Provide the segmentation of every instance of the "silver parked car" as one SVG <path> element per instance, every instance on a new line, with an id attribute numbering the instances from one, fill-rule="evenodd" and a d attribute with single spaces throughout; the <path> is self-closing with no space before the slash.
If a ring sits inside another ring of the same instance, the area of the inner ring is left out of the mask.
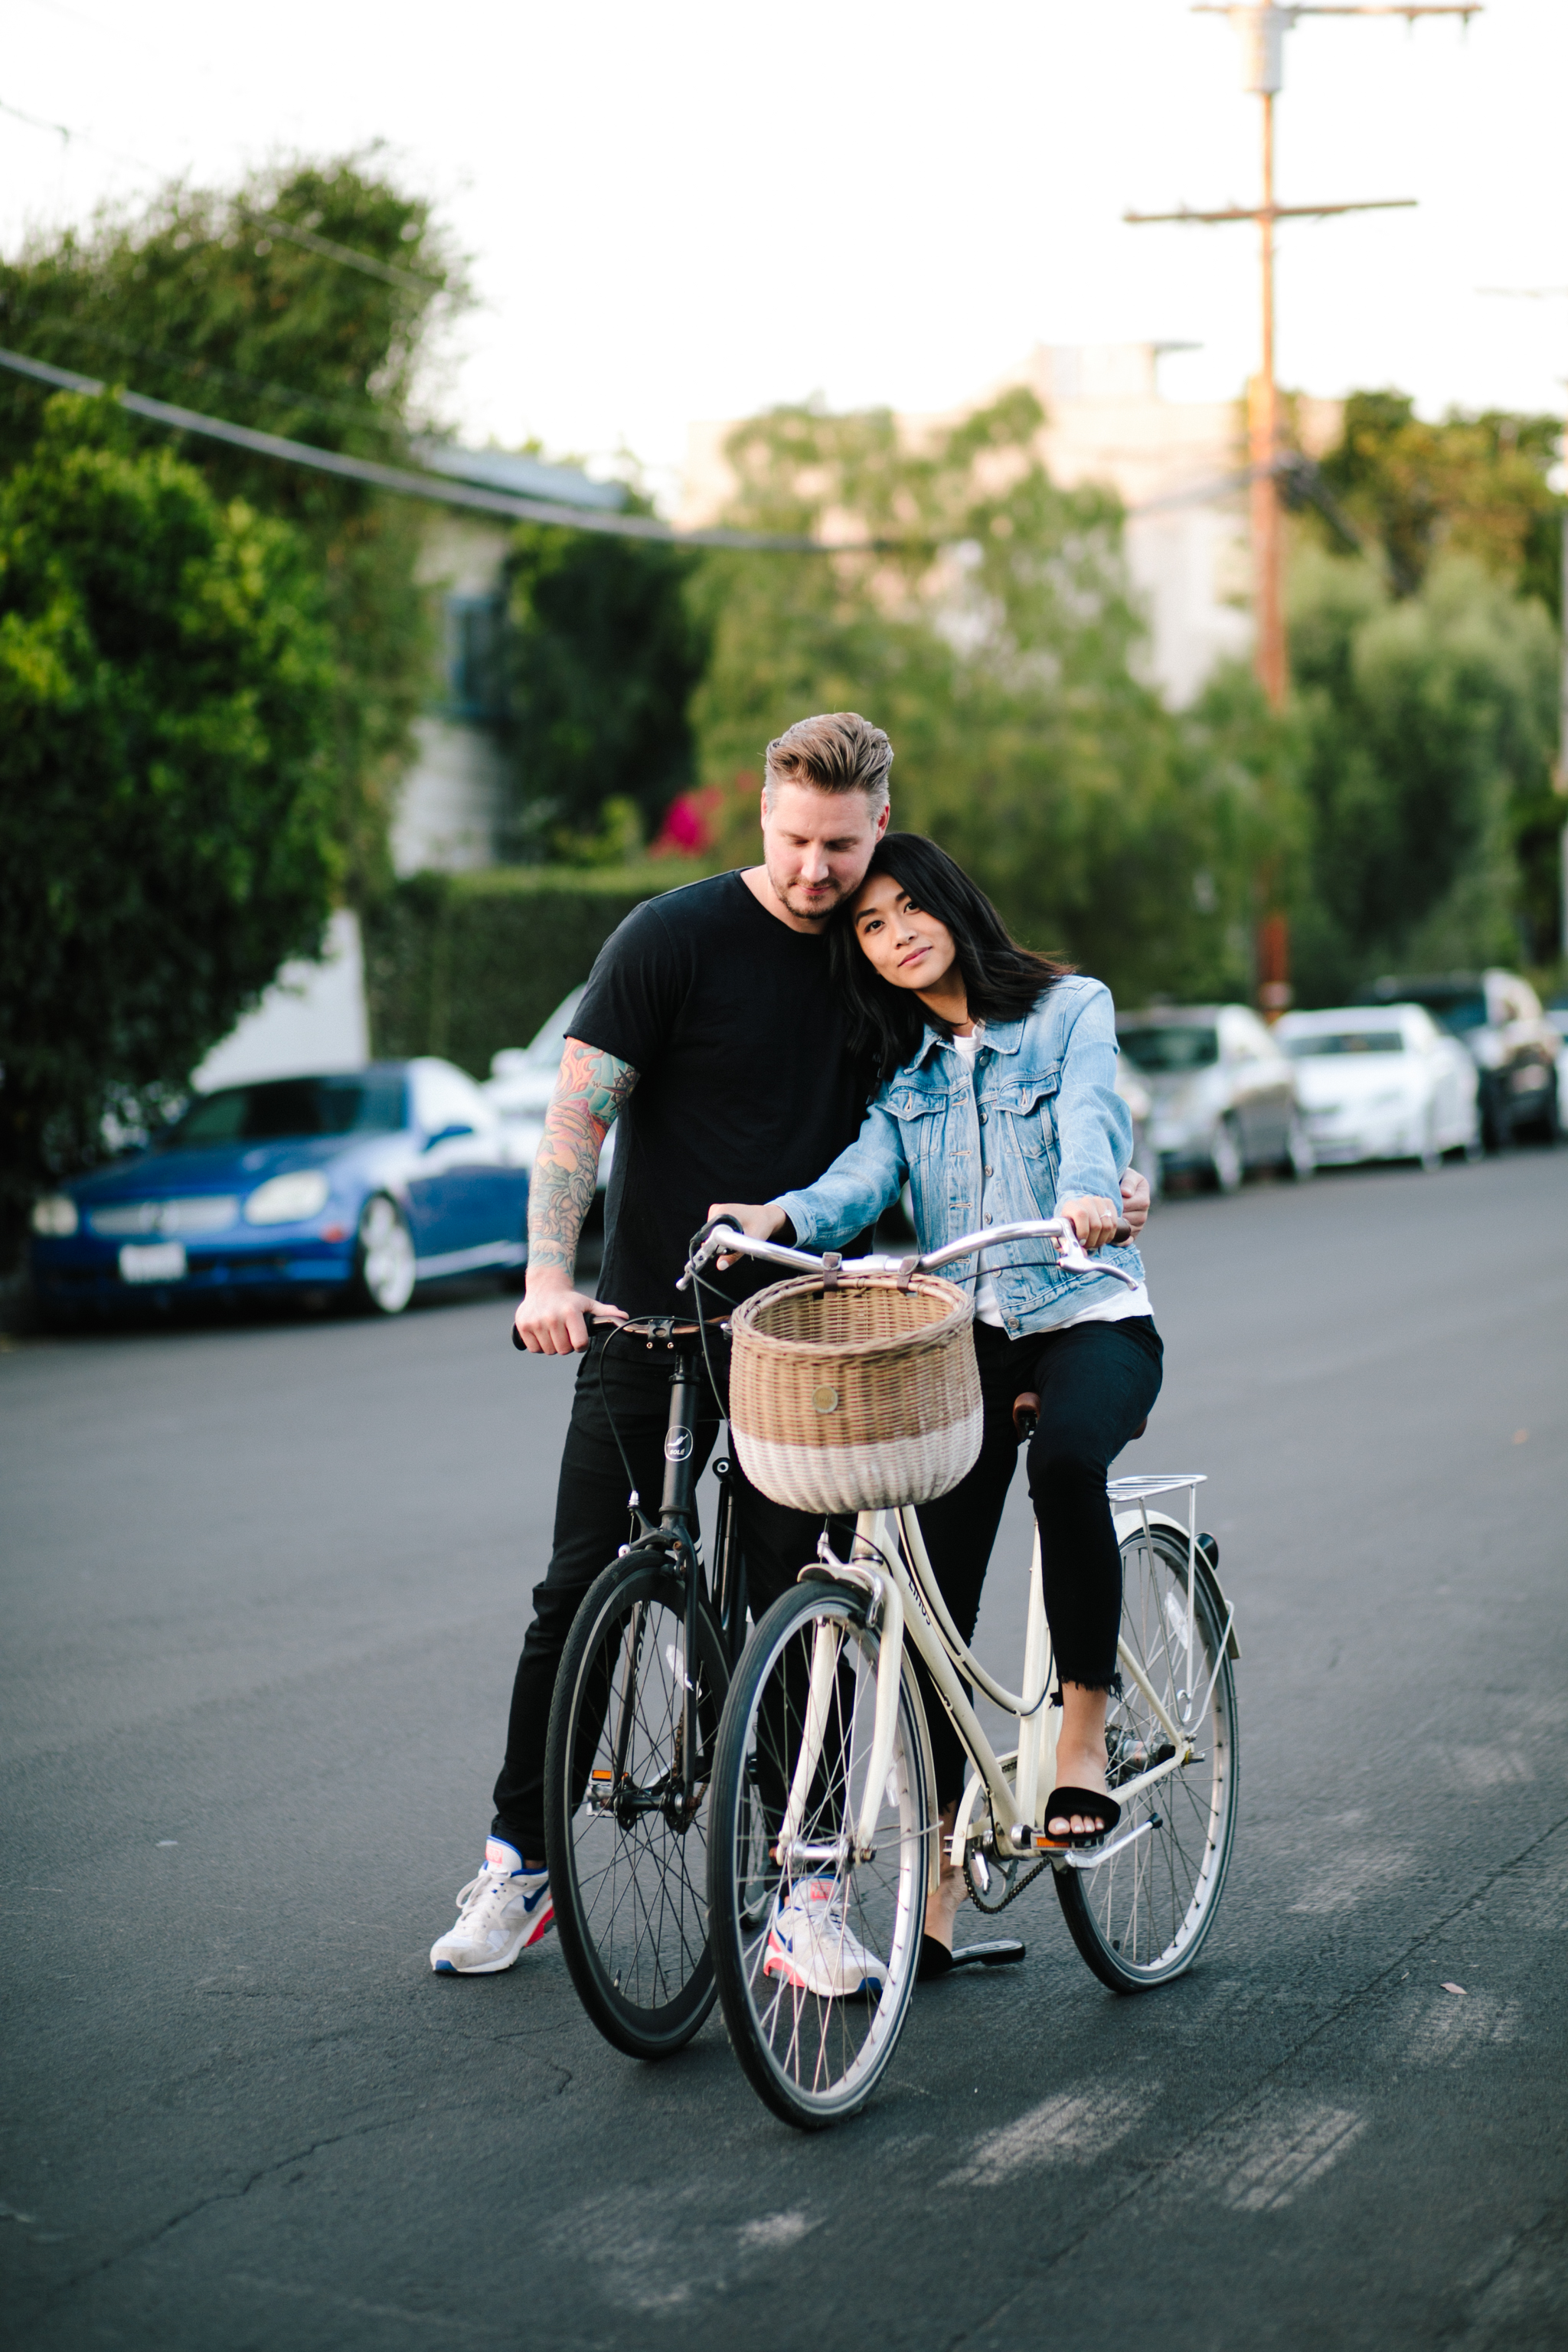
<path id="1" fill-rule="evenodd" d="M 1118 1017 L 1118 1043 L 1134 1059 L 1154 1098 L 1150 1134 L 1165 1175 L 1191 1171 L 1208 1175 L 1222 1192 L 1234 1192 L 1251 1170 L 1281 1166 L 1300 1178 L 1311 1174 L 1315 1164 L 1310 1138 L 1300 1109 L 1293 1066 L 1259 1017 L 1244 1004 L 1153 1009 Z"/>

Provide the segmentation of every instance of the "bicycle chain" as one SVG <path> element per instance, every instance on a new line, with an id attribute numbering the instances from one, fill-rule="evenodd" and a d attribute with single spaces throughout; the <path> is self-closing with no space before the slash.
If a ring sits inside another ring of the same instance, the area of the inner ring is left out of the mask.
<path id="1" fill-rule="evenodd" d="M 1049 1865 L 1049 1857 L 1043 1859 L 1016 1882 L 1000 1902 L 993 1903 L 984 1900 L 977 1890 L 971 1867 L 970 1857 L 966 1851 L 963 1865 L 965 1881 L 977 1911 L 984 1916 L 997 1916 L 1020 1896 Z"/>

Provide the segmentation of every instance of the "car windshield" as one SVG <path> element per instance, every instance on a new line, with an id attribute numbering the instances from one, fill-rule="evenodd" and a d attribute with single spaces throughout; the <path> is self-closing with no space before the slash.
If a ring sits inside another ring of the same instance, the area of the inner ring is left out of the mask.
<path id="1" fill-rule="evenodd" d="M 1363 1030 L 1325 1031 L 1291 1035 L 1280 1041 L 1288 1055 L 1294 1059 L 1370 1054 L 1399 1054 L 1405 1050 L 1405 1040 L 1399 1029 L 1370 1031 Z"/>
<path id="2" fill-rule="evenodd" d="M 1144 1072 L 1158 1075 L 1184 1072 L 1214 1065 L 1218 1060 L 1218 1035 L 1215 1026 L 1163 1024 L 1118 1029 L 1119 1045 Z"/>
<path id="3" fill-rule="evenodd" d="M 389 1072 L 282 1079 L 220 1089 L 195 1100 L 165 1140 L 165 1148 L 187 1148 L 396 1131 L 405 1124 L 404 1078 Z"/>
<path id="4" fill-rule="evenodd" d="M 1405 1000 L 1423 1005 L 1436 1022 L 1451 1034 L 1459 1035 L 1486 1025 L 1488 1015 L 1484 991 L 1478 989 L 1458 990 L 1408 988 L 1401 987 L 1400 994 Z"/>

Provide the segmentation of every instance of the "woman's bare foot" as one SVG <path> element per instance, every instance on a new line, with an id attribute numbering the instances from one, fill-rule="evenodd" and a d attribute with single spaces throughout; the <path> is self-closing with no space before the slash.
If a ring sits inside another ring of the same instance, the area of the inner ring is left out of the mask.
<path id="1" fill-rule="evenodd" d="M 963 1871 L 952 1864 L 948 1854 L 957 1808 L 955 1801 L 942 1811 L 940 1826 L 942 1862 L 939 1886 L 928 1895 L 923 1933 L 947 1951 L 952 1952 L 957 1910 L 967 1898 L 967 1887 Z"/>
<path id="2" fill-rule="evenodd" d="M 1055 1768 L 1055 1785 L 1106 1792 L 1107 1755 L 1104 1730 L 1109 1693 L 1069 1682 L 1062 1683 L 1063 1718 L 1058 1740 Z M 1099 1814 L 1086 1815 L 1074 1812 L 1070 1817 L 1055 1813 L 1047 1822 L 1047 1833 L 1053 1837 L 1099 1834 L 1108 1826 L 1107 1817 Z"/>

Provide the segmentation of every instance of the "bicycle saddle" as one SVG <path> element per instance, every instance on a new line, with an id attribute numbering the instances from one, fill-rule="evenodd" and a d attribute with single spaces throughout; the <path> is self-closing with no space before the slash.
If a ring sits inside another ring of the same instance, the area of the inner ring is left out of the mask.
<path id="1" fill-rule="evenodd" d="M 1026 1442 L 1033 1436 L 1038 1425 L 1040 1401 L 1038 1391 L 1023 1391 L 1015 1399 L 1012 1410 L 1013 1423 L 1019 1441 Z M 1148 1416 L 1131 1433 L 1130 1443 L 1141 1439 L 1148 1428 Z"/>

